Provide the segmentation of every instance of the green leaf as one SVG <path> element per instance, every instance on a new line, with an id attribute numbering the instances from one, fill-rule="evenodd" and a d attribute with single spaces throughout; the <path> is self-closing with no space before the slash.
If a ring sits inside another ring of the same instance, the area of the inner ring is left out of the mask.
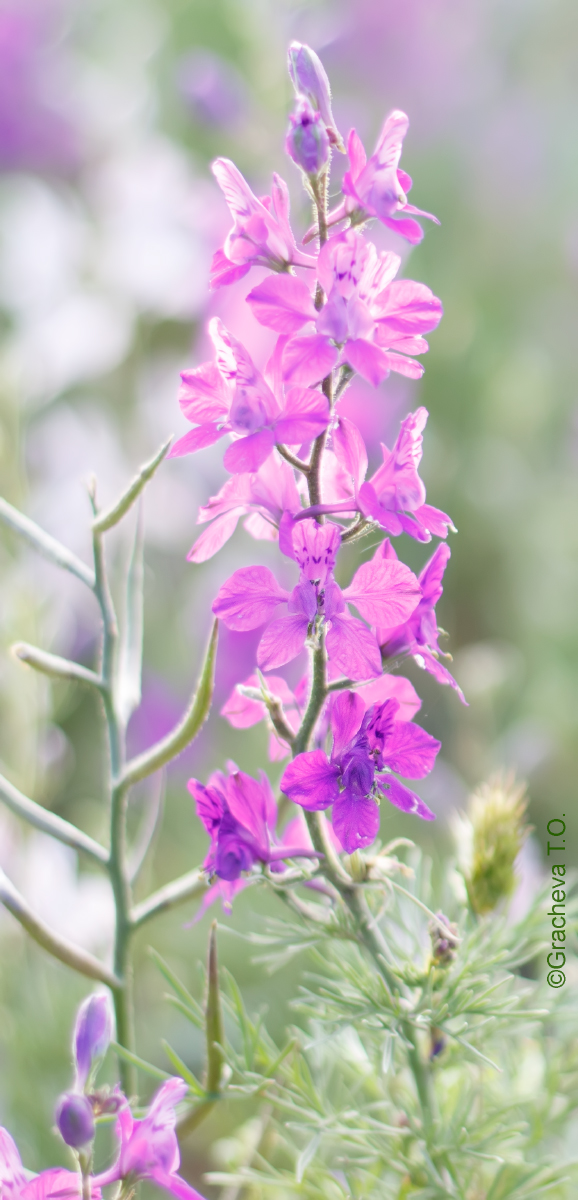
<path id="1" fill-rule="evenodd" d="M 200 1098 L 206 1099 L 206 1091 L 202 1086 L 193 1073 L 165 1039 L 161 1039 L 161 1044 L 169 1060 L 175 1069 L 178 1075 L 182 1077 L 188 1085 L 191 1091 Z"/>
<path id="2" fill-rule="evenodd" d="M 143 489 L 153 476 L 156 470 L 167 454 L 172 440 L 172 435 L 159 449 L 153 458 L 141 467 L 138 473 L 116 503 L 111 508 L 95 517 L 92 525 L 93 533 L 102 534 L 118 523 L 138 498 Z"/>
<path id="3" fill-rule="evenodd" d="M 143 637 L 144 537 L 142 511 L 140 504 L 132 553 L 127 578 L 124 623 L 119 653 L 119 663 L 116 684 L 116 706 L 122 723 L 126 726 L 131 715 L 139 705 L 141 700 L 142 653 Z"/>
<path id="4" fill-rule="evenodd" d="M 201 1007 L 188 990 L 177 975 L 171 969 L 159 953 L 153 948 L 149 946 L 149 955 L 166 981 L 173 989 L 180 1002 L 177 1006 L 200 1028 L 204 1028 L 204 1015 Z M 168 999 L 172 1002 L 176 999 L 169 995 Z"/>
<path id="5" fill-rule="evenodd" d="M 171 1078 L 170 1074 L 147 1062 L 128 1050 L 117 1042 L 111 1041 L 110 1046 L 121 1059 L 136 1067 L 144 1073 L 158 1080 L 164 1081 Z"/>

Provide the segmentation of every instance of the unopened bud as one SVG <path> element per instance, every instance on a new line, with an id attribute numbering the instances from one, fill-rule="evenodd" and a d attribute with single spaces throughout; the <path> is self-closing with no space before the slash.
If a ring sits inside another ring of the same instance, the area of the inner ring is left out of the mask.
<path id="1" fill-rule="evenodd" d="M 471 798 L 465 826 L 467 837 L 467 852 L 461 863 L 471 906 L 476 914 L 480 915 L 492 911 L 502 899 L 508 898 L 513 892 L 516 882 L 515 861 L 530 831 L 525 822 L 527 802 L 524 784 L 515 783 L 514 775 L 495 775 L 478 788 Z"/>
<path id="2" fill-rule="evenodd" d="M 430 937 L 432 942 L 432 957 L 436 966 L 447 966 L 453 961 L 459 941 L 457 925 L 448 921 L 442 912 L 437 912 L 435 921 L 430 921 L 429 928 Z"/>
<path id="3" fill-rule="evenodd" d="M 294 113 L 290 114 L 290 125 L 285 144 L 286 151 L 295 163 L 308 175 L 317 176 L 324 170 L 329 161 L 330 145 L 328 133 L 320 113 L 314 111 L 308 99 L 302 96 L 298 101 Z"/>
<path id="4" fill-rule="evenodd" d="M 317 54 L 308 46 L 295 41 L 289 46 L 288 59 L 289 73 L 297 96 L 308 99 L 314 111 L 319 113 L 324 124 L 330 141 L 340 151 L 344 150 L 343 141 L 334 121 L 331 106 L 331 91 L 328 77 Z"/>
<path id="5" fill-rule="evenodd" d="M 85 1095 L 71 1092 L 63 1094 L 58 1101 L 55 1117 L 58 1128 L 65 1143 L 78 1150 L 92 1141 L 95 1135 L 95 1122 L 91 1103 Z"/>
<path id="6" fill-rule="evenodd" d="M 76 1085 L 79 1090 L 84 1090 L 93 1069 L 105 1055 L 113 1035 L 113 1016 L 110 998 L 107 993 L 93 993 L 83 1002 L 78 1011 L 74 1033 L 73 1046 L 76 1062 Z"/>

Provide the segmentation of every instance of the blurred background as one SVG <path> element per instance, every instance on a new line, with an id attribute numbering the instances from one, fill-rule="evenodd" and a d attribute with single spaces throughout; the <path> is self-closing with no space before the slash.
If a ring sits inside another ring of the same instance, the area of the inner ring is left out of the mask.
<path id="1" fill-rule="evenodd" d="M 218 312 L 262 362 L 267 336 L 245 312 L 243 284 L 208 297 L 209 260 L 229 227 L 228 211 L 208 169 L 216 154 L 233 157 L 258 194 L 269 190 L 272 169 L 288 178 L 297 235 L 310 223 L 296 169 L 282 155 L 291 92 L 285 66 L 287 42 L 296 37 L 317 49 L 332 80 L 335 118 L 344 135 L 354 123 L 369 149 L 391 107 L 407 110 L 411 120 L 402 165 L 414 178 L 413 202 L 441 218 L 410 257 L 401 240 L 378 229 L 371 236 L 404 255 L 404 272 L 430 285 L 446 306 L 419 384 L 393 377 L 378 390 L 351 391 L 343 402 L 369 437 L 392 444 L 402 415 L 423 403 L 429 411 L 423 466 L 429 502 L 452 514 L 456 527 L 439 615 L 469 707 L 418 670 L 407 669 L 424 702 L 418 719 L 444 743 L 439 763 L 421 790 L 439 820 L 427 829 L 394 812 L 384 813 L 381 834 L 414 836 L 439 861 L 449 852 L 451 815 L 477 783 L 496 767 L 511 767 L 528 780 L 535 834 L 524 854 L 522 905 L 543 870 L 547 820 L 566 814 L 568 862 L 578 859 L 578 837 L 571 818 L 577 771 L 578 399 L 576 384 L 578 226 L 576 157 L 578 10 L 569 0 L 302 0 L 0 0 L 0 457 L 2 494 L 83 556 L 89 554 L 87 478 L 96 474 L 100 501 L 106 505 L 168 434 L 185 432 L 176 401 L 179 371 L 206 357 L 206 320 Z M 24 639 L 90 663 L 98 631 L 97 616 L 81 586 L 1 536 L 0 768 L 25 792 L 97 836 L 104 837 L 101 719 L 92 698 L 73 686 L 50 687 L 9 657 L 10 643 Z M 146 496 L 146 613 L 144 700 L 130 727 L 131 746 L 139 750 L 172 727 L 188 697 L 208 633 L 211 598 L 232 570 L 251 561 L 276 563 L 276 548 L 239 530 L 227 548 L 203 567 L 186 563 L 199 507 L 226 479 L 220 447 L 163 465 Z M 63 1159 L 51 1126 L 55 1097 L 68 1082 L 71 1014 L 88 987 L 28 942 L 10 916 L 0 912 L 0 1122 L 11 1129 L 31 1170 Z M 217 713 L 235 683 L 251 672 L 257 638 L 222 634 L 215 711 L 200 740 L 170 769 L 164 830 L 140 881 L 141 894 L 199 863 L 207 847 L 184 783 L 233 757 L 247 771 L 266 764 L 267 732 L 231 730 Z M 107 953 L 112 917 L 106 883 L 64 848 L 25 828 L 0 808 L 0 864 L 53 926 L 94 951 Z M 154 943 L 197 994 L 208 919 L 184 929 L 195 913 L 192 905 L 146 928 L 138 948 L 139 1053 L 164 1066 L 160 1033 L 199 1071 L 201 1048 L 163 999 L 163 984 L 146 951 Z M 258 925 L 271 902 L 251 888 L 238 900 L 221 941 L 222 958 L 237 976 L 250 1008 L 267 1007 L 270 1032 L 281 1038 L 302 965 L 267 978 L 252 965 L 243 932 Z M 252 1113 L 221 1110 L 190 1142 L 187 1170 L 193 1182 L 219 1160 L 206 1147 Z M 111 569 L 120 589 L 133 530 L 130 521 L 109 540 Z M 429 550 L 403 538 L 397 549 L 413 569 L 421 568 Z M 133 801 L 135 822 L 151 798 L 144 785 Z M 355 564 L 352 553 L 342 569 L 345 582 Z"/>

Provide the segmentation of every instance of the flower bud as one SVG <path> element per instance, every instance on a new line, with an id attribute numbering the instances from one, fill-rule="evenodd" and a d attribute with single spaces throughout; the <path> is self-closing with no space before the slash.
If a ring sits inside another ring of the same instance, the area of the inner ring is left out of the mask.
<path id="1" fill-rule="evenodd" d="M 294 113 L 290 114 L 290 125 L 285 144 L 286 151 L 295 163 L 308 175 L 317 177 L 325 168 L 329 160 L 329 137 L 319 111 L 315 112 L 307 98 L 299 97 Z"/>
<path id="2" fill-rule="evenodd" d="M 106 1053 L 113 1034 L 113 1016 L 110 998 L 107 993 L 93 993 L 83 1002 L 78 1011 L 74 1033 L 73 1046 L 76 1062 L 76 1087 L 82 1091 L 86 1085 L 93 1068 Z"/>
<path id="3" fill-rule="evenodd" d="M 58 1128 L 65 1143 L 75 1149 L 79 1149 L 92 1141 L 95 1135 L 95 1122 L 91 1104 L 89 1100 L 85 1095 L 70 1092 L 62 1095 L 58 1102 L 55 1115 Z"/>
<path id="4" fill-rule="evenodd" d="M 457 947 L 459 943 L 456 924 L 449 922 L 442 912 L 438 912 L 435 920 L 429 922 L 429 931 L 432 944 L 432 958 L 436 966 L 447 966 L 454 960 Z"/>
<path id="5" fill-rule="evenodd" d="M 313 50 L 306 45 L 293 41 L 289 47 L 288 58 L 289 73 L 297 96 L 308 99 L 314 111 L 319 113 L 324 124 L 330 141 L 339 151 L 344 151 L 343 141 L 334 121 L 331 106 L 331 94 L 329 80 L 320 60 Z"/>
<path id="6" fill-rule="evenodd" d="M 516 883 L 515 861 L 530 831 L 524 820 L 527 804 L 525 785 L 517 783 L 511 774 L 495 776 L 478 788 L 471 797 L 466 821 L 462 823 L 462 842 L 461 865 L 471 906 L 475 913 L 479 915 L 493 911 L 501 900 L 510 897 Z"/>

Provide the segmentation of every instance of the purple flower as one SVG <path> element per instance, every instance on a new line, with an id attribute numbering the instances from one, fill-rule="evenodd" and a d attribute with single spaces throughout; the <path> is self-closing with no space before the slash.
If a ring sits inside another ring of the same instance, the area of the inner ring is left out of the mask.
<path id="1" fill-rule="evenodd" d="M 73 1047 L 76 1064 L 76 1079 L 75 1086 L 78 1091 L 84 1090 L 94 1065 L 105 1055 L 113 1035 L 114 1020 L 110 998 L 107 993 L 93 993 L 84 1000 L 78 1011 L 73 1038 Z"/>
<path id="2" fill-rule="evenodd" d="M 179 402 L 184 415 L 197 425 L 172 446 L 170 456 L 182 456 L 212 444 L 229 432 L 236 438 L 224 454 L 224 465 L 232 473 L 255 472 L 268 459 L 277 441 L 298 446 L 313 439 L 326 428 L 329 418 L 328 400 L 321 392 L 291 386 L 285 395 L 280 375 L 279 346 L 269 365 L 270 386 L 257 369 L 245 348 L 228 331 L 218 317 L 209 322 L 209 330 L 216 352 L 216 361 L 182 373 Z"/>
<path id="3" fill-rule="evenodd" d="M 367 623 L 380 626 L 406 620 L 418 602 L 420 594 L 416 578 L 404 564 L 387 562 L 376 557 L 360 566 L 348 588 L 343 591 L 334 581 L 333 570 L 341 538 L 340 530 L 333 524 L 320 525 L 310 518 L 297 523 L 293 530 L 293 554 L 300 568 L 299 582 L 290 594 L 281 588 L 269 568 L 258 566 L 238 569 L 221 588 L 213 605 L 213 611 L 230 629 L 249 630 L 267 624 L 259 645 L 257 659 L 259 666 L 271 669 L 281 666 L 296 657 L 306 643 L 317 644 L 322 633 L 326 630 L 326 646 L 331 664 L 351 679 L 362 680 L 381 674 L 381 658 L 375 637 L 363 622 L 347 613 L 346 602 L 354 605 Z M 279 606 L 286 606 L 286 615 L 276 616 Z M 394 613 L 403 615 L 399 618 L 390 619 Z"/>
<path id="4" fill-rule="evenodd" d="M 422 407 L 403 419 L 398 437 L 391 451 L 382 443 L 383 462 L 368 482 L 362 482 L 368 460 L 360 452 L 361 435 L 352 422 L 342 418 L 333 438 L 335 453 L 344 467 L 349 469 L 357 489 L 357 502 L 359 510 L 367 517 L 395 536 L 405 533 L 421 541 L 428 542 L 432 535 L 446 537 L 449 529 L 455 531 L 451 518 L 439 510 L 425 503 L 426 489 L 418 473 L 422 455 L 422 433 L 428 418 L 428 411 Z"/>
<path id="5" fill-rule="evenodd" d="M 351 691 L 341 693 L 332 706 L 331 720 L 333 745 L 330 759 L 322 749 L 300 753 L 286 768 L 280 783 L 281 790 L 293 801 L 310 811 L 323 810 L 333 805 L 333 828 L 348 854 L 370 845 L 376 837 L 379 826 L 379 799 L 381 794 L 398 808 L 428 820 L 434 819 L 434 815 L 420 798 L 390 773 L 395 771 L 409 778 L 423 778 L 433 767 L 440 743 L 420 727 L 395 718 L 400 706 L 394 698 L 371 706 L 367 711 L 360 696 Z"/>
<path id="6" fill-rule="evenodd" d="M 188 560 L 198 563 L 206 561 L 219 551 L 232 535 L 240 518 L 246 515 L 244 527 L 255 539 L 276 540 L 279 535 L 278 530 L 285 512 L 295 515 L 300 509 L 301 503 L 292 469 L 274 450 L 256 472 L 236 474 L 225 483 L 216 496 L 210 498 L 207 505 L 199 509 L 197 524 L 211 522 L 210 526 L 198 538 L 188 555 Z"/>
<path id="7" fill-rule="evenodd" d="M 79 1174 L 60 1168 L 51 1168 L 42 1172 L 31 1179 L 27 1180 L 17 1148 L 11 1136 L 5 1128 L 0 1127 L 0 1200 L 73 1200 L 79 1200 L 82 1195 L 82 1182 Z M 102 1200 L 99 1186 L 91 1179 L 90 1193 L 93 1200 Z"/>
<path id="8" fill-rule="evenodd" d="M 295 239 L 289 223 L 289 197 L 287 185 L 277 174 L 273 175 L 272 196 L 259 199 L 254 195 L 246 181 L 235 165 L 229 159 L 219 158 L 212 163 L 212 171 L 223 192 L 234 222 L 222 248 L 214 256 L 211 269 L 212 274 L 211 285 L 213 289 L 230 284 L 246 275 L 252 266 L 261 265 L 275 271 L 287 271 L 290 265 L 315 266 L 315 260 L 297 249 Z"/>
<path id="9" fill-rule="evenodd" d="M 331 95 L 329 79 L 317 54 L 307 45 L 295 41 L 290 44 L 288 55 L 288 64 L 289 74 L 297 96 L 306 98 L 315 112 L 318 112 L 324 124 L 329 139 L 340 151 L 344 149 L 342 139 L 334 120 L 331 107 Z"/>
<path id="10" fill-rule="evenodd" d="M 195 800 L 197 813 L 211 839 L 211 845 L 204 863 L 205 869 L 228 883 L 235 883 L 243 872 L 250 871 L 255 862 L 274 863 L 285 857 L 310 857 L 312 852 L 306 847 L 275 845 L 273 841 L 277 814 L 276 802 L 267 776 L 262 771 L 258 781 L 231 765 L 228 777 L 219 771 L 212 774 L 206 786 L 195 779 L 188 780 L 188 788 Z"/>
<path id="11" fill-rule="evenodd" d="M 117 1163 L 94 1179 L 100 1187 L 122 1180 L 128 1179 L 135 1183 L 141 1179 L 148 1179 L 181 1200 L 203 1200 L 199 1193 L 177 1174 L 180 1163 L 179 1147 L 175 1131 L 175 1107 L 188 1091 L 187 1085 L 181 1078 L 173 1077 L 162 1084 L 154 1096 L 145 1118 L 134 1120 L 127 1103 L 120 1111 L 116 1126 L 116 1134 L 120 1141 Z"/>
<path id="12" fill-rule="evenodd" d="M 389 115 L 384 124 L 373 154 L 368 161 L 362 142 L 354 129 L 350 132 L 348 143 L 350 168 L 344 177 L 342 187 L 345 197 L 344 201 L 330 213 L 328 218 L 330 225 L 350 215 L 352 223 L 359 223 L 369 217 L 376 217 L 386 226 L 402 236 L 414 245 L 423 239 L 423 231 L 418 221 L 405 217 L 396 219 L 395 213 L 411 213 L 425 217 L 439 224 L 438 219 L 432 214 L 408 204 L 406 194 L 411 190 L 412 180 L 399 166 L 403 141 L 409 125 L 408 117 L 403 112 L 395 110 Z"/>
<path id="13" fill-rule="evenodd" d="M 423 569 L 418 580 L 421 591 L 421 599 L 408 620 L 397 626 L 377 628 L 376 635 L 384 655 L 389 658 L 412 655 L 419 666 L 426 670 L 441 684 L 448 684 L 456 690 L 462 702 L 467 704 L 461 689 L 446 667 L 439 660 L 439 656 L 452 658 L 441 651 L 438 642 L 439 634 L 434 607 L 442 594 L 442 578 L 451 553 L 447 544 L 441 542 Z M 384 561 L 397 561 L 397 555 L 387 538 L 377 550 Z"/>
<path id="14" fill-rule="evenodd" d="M 356 231 L 351 229 L 329 239 L 319 254 L 317 276 L 327 298 L 320 311 L 316 310 L 307 283 L 292 276 L 266 279 L 249 293 L 247 300 L 259 322 L 290 339 L 283 349 L 283 375 L 286 380 L 306 386 L 323 378 L 338 364 L 347 364 L 375 386 L 392 371 L 417 379 L 423 374 L 423 366 L 409 355 L 426 353 L 429 345 L 422 335 L 436 328 L 442 314 L 442 304 L 426 285 L 410 280 L 394 280 L 400 265 L 400 256 L 385 251 L 380 253 Z M 309 324 L 315 329 L 299 337 L 294 336 Z"/>
<path id="15" fill-rule="evenodd" d="M 61 1096 L 56 1107 L 55 1118 L 59 1131 L 65 1143 L 75 1149 L 79 1149 L 91 1142 L 94 1138 L 96 1129 L 92 1105 L 85 1095 L 69 1091 Z"/>
<path id="16" fill-rule="evenodd" d="M 330 144 L 328 135 L 320 113 L 315 112 L 307 98 L 299 97 L 294 114 L 290 114 L 290 124 L 285 143 L 286 152 L 291 158 L 307 175 L 316 176 L 322 172 L 329 162 Z"/>

